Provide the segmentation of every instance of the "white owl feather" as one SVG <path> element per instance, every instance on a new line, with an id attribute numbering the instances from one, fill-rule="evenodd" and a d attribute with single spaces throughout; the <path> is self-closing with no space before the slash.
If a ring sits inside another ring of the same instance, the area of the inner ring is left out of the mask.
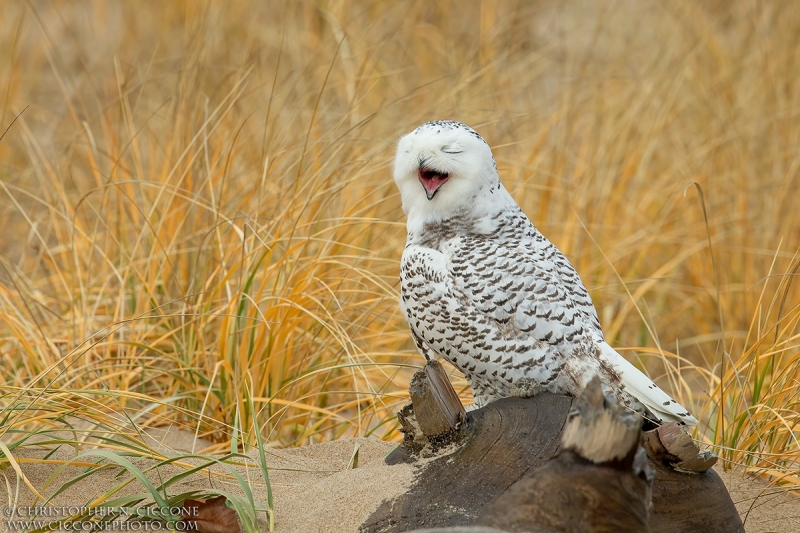
<path id="1" fill-rule="evenodd" d="M 489 145 L 472 128 L 454 121 L 437 121 L 424 124 L 399 140 L 394 173 L 408 220 L 408 237 L 401 264 L 401 304 L 419 351 L 429 361 L 440 355 L 462 371 L 471 386 L 477 406 L 510 394 L 512 385 L 523 377 L 539 384 L 543 390 L 578 395 L 595 374 L 600 376 L 607 393 L 614 394 L 623 404 L 637 410 L 645 410 L 657 421 L 675 421 L 691 425 L 698 423 L 694 417 L 605 342 L 594 305 L 577 272 L 562 253 L 537 230 L 501 184 Z"/>

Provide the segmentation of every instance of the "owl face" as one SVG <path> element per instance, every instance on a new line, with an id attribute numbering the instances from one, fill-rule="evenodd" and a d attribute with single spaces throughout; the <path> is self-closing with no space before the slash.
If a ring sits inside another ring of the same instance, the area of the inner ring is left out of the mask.
<path id="1" fill-rule="evenodd" d="M 425 218 L 443 218 L 463 207 L 467 207 L 482 188 L 498 181 L 497 172 L 491 150 L 481 136 L 470 127 L 456 121 L 436 121 L 423 124 L 399 140 L 394 169 L 394 178 L 401 193 L 404 210 L 409 217 L 421 215 Z"/>

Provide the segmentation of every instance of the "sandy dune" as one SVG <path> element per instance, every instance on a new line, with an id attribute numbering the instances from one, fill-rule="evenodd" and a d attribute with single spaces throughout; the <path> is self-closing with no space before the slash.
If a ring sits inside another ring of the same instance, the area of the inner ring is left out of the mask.
<path id="1" fill-rule="evenodd" d="M 277 533 L 356 532 L 360 524 L 386 499 L 392 498 L 406 490 L 413 481 L 415 467 L 406 465 L 386 466 L 382 460 L 397 444 L 363 438 L 343 440 L 288 450 L 269 450 L 267 455 L 275 504 Z M 747 533 L 772 532 L 788 533 L 800 531 L 800 499 L 785 490 L 769 486 L 761 480 L 746 477 L 740 472 L 723 472 L 719 470 L 745 523 Z M 119 483 L 115 470 L 111 469 L 82 480 L 52 502 L 57 506 L 84 505 Z M 34 486 L 44 495 L 50 495 L 54 488 L 79 472 L 80 468 L 72 467 L 47 483 L 58 465 L 50 464 L 23 463 L 23 471 Z M 3 507 L 37 504 L 35 496 L 17 477 L 10 467 L 1 473 L 5 479 L 0 479 L 0 497 Z M 235 483 L 222 478 L 198 475 L 172 488 L 177 492 L 190 488 L 217 487 L 241 494 Z M 179 433 L 166 435 L 150 432 L 158 446 L 166 451 L 188 451 L 192 445 L 190 435 Z M 267 501 L 266 488 L 257 467 L 238 469 L 249 479 L 256 498 L 263 503 Z M 16 459 L 44 457 L 47 451 L 43 449 L 29 448 L 15 455 Z M 75 455 L 72 449 L 57 451 L 50 459 L 67 459 Z M 348 468 L 356 445 L 360 448 L 357 468 Z M 133 483 L 120 490 L 119 495 L 137 492 L 142 490 Z M 171 466 L 161 469 L 160 476 L 169 476 L 179 471 L 179 467 Z M 138 467 L 145 467 L 149 460 L 134 460 Z M 158 479 L 154 472 L 149 478 Z M 265 522 L 260 528 L 267 530 Z"/>

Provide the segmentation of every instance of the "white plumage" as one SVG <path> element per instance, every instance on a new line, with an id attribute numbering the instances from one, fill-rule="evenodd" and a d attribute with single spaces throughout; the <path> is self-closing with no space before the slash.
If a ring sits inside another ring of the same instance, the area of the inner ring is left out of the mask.
<path id="1" fill-rule="evenodd" d="M 393 176 L 399 188 L 407 218 L 408 238 L 401 265 L 401 304 L 419 351 L 429 361 L 440 355 L 461 370 L 470 383 L 477 406 L 510 394 L 512 385 L 523 377 L 534 381 L 547 391 L 578 395 L 596 373 L 600 376 L 607 393 L 614 394 L 623 404 L 640 411 L 644 407 L 655 421 L 676 421 L 691 425 L 698 423 L 694 417 L 605 342 L 594 305 L 577 272 L 562 253 L 535 228 L 501 184 L 491 150 L 479 134 L 465 125 L 451 120 L 425 123 L 399 141 Z"/>

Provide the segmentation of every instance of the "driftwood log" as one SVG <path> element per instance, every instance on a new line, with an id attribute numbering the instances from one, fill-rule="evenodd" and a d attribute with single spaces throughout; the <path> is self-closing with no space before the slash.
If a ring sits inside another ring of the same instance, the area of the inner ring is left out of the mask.
<path id="1" fill-rule="evenodd" d="M 411 401 L 400 417 L 406 435 L 404 442 L 385 459 L 388 464 L 403 462 L 420 464 L 416 480 L 407 493 L 383 505 L 361 526 L 361 533 L 424 531 L 487 533 L 526 531 L 533 533 L 623 531 L 642 531 L 656 533 L 702 532 L 717 533 L 744 532 L 742 524 L 721 479 L 710 468 L 715 460 L 714 454 L 701 453 L 681 427 L 667 424 L 642 436 L 641 442 L 648 458 L 646 468 L 638 439 L 622 438 L 624 427 L 633 432 L 630 419 L 617 422 L 616 430 L 604 434 L 622 450 L 623 459 L 604 460 L 610 449 L 599 443 L 603 432 L 587 434 L 587 407 L 567 396 L 542 393 L 532 398 L 506 398 L 460 416 L 436 414 L 440 401 L 430 401 L 431 394 L 446 404 L 455 396 L 441 391 L 432 394 L 431 388 L 450 387 L 440 367 L 419 371 Z M 420 416 L 424 420 L 448 420 L 449 430 L 428 436 L 421 431 Z M 580 400 L 595 406 L 595 414 L 588 417 L 597 423 L 613 421 L 613 409 L 599 409 L 596 394 L 592 402 Z M 652 487 L 652 505 L 642 523 L 642 510 L 647 508 L 642 486 Z M 633 524 L 602 529 L 603 524 L 612 524 L 623 514 Z M 597 530 L 575 525 L 575 515 L 582 514 Z M 460 413 L 455 404 L 440 408 L 447 413 Z M 576 437 L 584 445 L 574 445 Z M 562 446 L 566 426 L 568 435 Z"/>
<path id="2" fill-rule="evenodd" d="M 577 401 L 562 435 L 560 451 L 543 466 L 517 482 L 482 513 L 475 523 L 508 531 L 578 531 L 588 533 L 648 533 L 653 474 L 644 449 L 640 445 L 642 417 L 619 406 L 613 399 L 604 397 L 599 379 L 595 378 Z"/>

